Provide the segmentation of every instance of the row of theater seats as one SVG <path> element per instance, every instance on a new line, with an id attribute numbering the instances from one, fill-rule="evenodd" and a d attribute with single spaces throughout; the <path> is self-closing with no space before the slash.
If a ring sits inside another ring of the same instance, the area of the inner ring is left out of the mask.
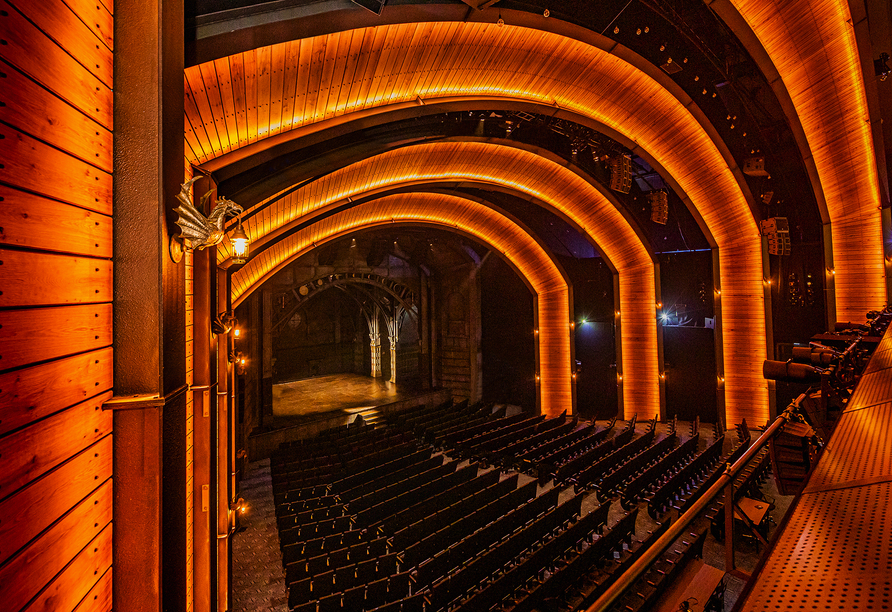
<path id="1" fill-rule="evenodd" d="M 655 419 L 641 435 L 635 431 L 635 418 L 619 431 L 615 419 L 602 428 L 562 416 L 551 419 L 520 414 L 509 417 L 489 406 L 464 404 L 413 408 L 387 416 L 385 427 L 362 426 L 329 432 L 312 442 L 283 446 L 272 463 L 277 516 L 291 608 L 299 611 L 424 610 L 531 610 L 556 597 L 569 603 L 568 593 L 576 593 L 578 608 L 594 601 L 613 577 L 657 538 L 668 521 L 642 539 L 634 539 L 638 503 L 646 499 L 652 517 L 690 502 L 711 482 L 722 451 L 723 435 L 701 452 L 697 427 L 683 443 L 671 423 L 668 434 L 657 435 Z M 577 495 L 558 505 L 560 489 L 556 486 L 537 496 L 537 482 L 518 487 L 518 476 L 486 468 L 493 463 L 553 474 L 557 485 L 575 485 Z M 689 539 L 672 549 L 685 554 L 663 559 L 671 566 L 702 549 L 702 539 Z M 618 497 L 629 512 L 606 532 L 609 504 Z M 602 504 L 593 512 L 580 516 L 583 497 L 590 488 L 596 490 Z M 432 445 L 473 462 L 466 467 L 434 451 Z M 329 482 L 318 483 L 311 473 L 321 465 Z M 740 455 L 746 447 L 741 443 L 728 460 Z M 656 598 L 662 588 L 653 587 L 651 595 Z M 648 609 L 645 602 L 633 609 Z"/>

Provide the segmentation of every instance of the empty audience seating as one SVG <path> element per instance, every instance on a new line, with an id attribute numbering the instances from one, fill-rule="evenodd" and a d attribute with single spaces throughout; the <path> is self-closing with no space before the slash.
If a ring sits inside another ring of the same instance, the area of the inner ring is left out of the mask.
<path id="1" fill-rule="evenodd" d="M 440 610 L 476 612 L 498 609 L 513 612 L 554 609 L 557 604 L 583 610 L 667 528 L 668 520 L 640 539 L 635 538 L 638 504 L 646 500 L 654 518 L 689 501 L 713 477 L 723 448 L 721 437 L 700 452 L 701 436 L 679 437 L 672 423 L 668 434 L 657 435 L 653 420 L 643 434 L 635 434 L 636 418 L 617 430 L 615 418 L 604 427 L 563 416 L 551 419 L 522 413 L 508 416 L 488 405 L 448 404 L 419 406 L 386 415 L 387 426 L 357 425 L 329 430 L 313 440 L 282 445 L 270 463 L 289 609 L 301 612 L 435 612 Z M 617 610 L 647 610 L 686 560 L 700 554 L 705 530 L 695 531 L 675 544 L 617 605 Z M 741 492 L 753 493 L 765 470 L 761 457 L 739 482 Z M 610 502 L 618 497 L 627 513 L 608 529 Z M 538 482 L 520 474 L 504 474 L 487 466 L 515 467 L 539 477 Z M 591 488 L 602 503 L 592 511 L 580 513 Z M 575 484 L 575 495 L 559 504 L 562 488 Z M 734 450 L 728 461 L 743 452 L 743 444 Z M 556 486 L 541 488 L 552 476 Z"/>

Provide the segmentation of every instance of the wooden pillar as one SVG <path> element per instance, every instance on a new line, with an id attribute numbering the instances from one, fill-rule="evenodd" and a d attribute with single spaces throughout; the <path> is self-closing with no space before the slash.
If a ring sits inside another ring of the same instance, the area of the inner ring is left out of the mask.
<path id="1" fill-rule="evenodd" d="M 114 495 L 113 608 L 118 612 L 186 609 L 187 567 L 186 482 L 185 284 L 183 263 L 175 264 L 168 255 L 169 234 L 175 230 L 175 197 L 183 180 L 183 0 L 120 0 L 115 5 L 114 190 L 114 296 L 114 398 L 104 407 L 114 410 Z"/>
<path id="2" fill-rule="evenodd" d="M 229 396 L 232 368 L 228 358 L 229 352 L 229 335 L 218 337 L 217 358 L 217 396 L 214 429 L 216 458 L 215 465 L 214 493 L 216 550 L 213 579 L 217 583 L 214 595 L 217 612 L 229 611 L 230 573 L 230 510 L 232 494 L 230 487 L 230 447 L 229 436 L 231 413 L 231 405 Z M 229 310 L 229 299 L 228 280 L 226 270 L 216 269 L 217 301 L 217 313 Z"/>
<path id="3" fill-rule="evenodd" d="M 215 457 L 211 414 L 214 409 L 217 389 L 216 378 L 216 361 L 217 337 L 211 332 L 211 322 L 215 314 L 215 258 L 212 250 L 195 252 L 193 257 L 194 289 L 193 331 L 194 353 L 194 380 L 191 390 L 193 400 L 194 444 L 193 530 L 194 534 L 193 566 L 194 584 L 194 612 L 210 612 L 213 608 L 211 583 L 213 551 L 216 546 L 213 525 L 214 513 L 211 492 L 213 465 Z"/>

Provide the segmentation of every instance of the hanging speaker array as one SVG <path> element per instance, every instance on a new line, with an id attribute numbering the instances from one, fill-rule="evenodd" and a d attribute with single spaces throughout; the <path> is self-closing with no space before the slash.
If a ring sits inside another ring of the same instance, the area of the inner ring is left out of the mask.
<path id="1" fill-rule="evenodd" d="M 791 246 L 788 221 L 786 217 L 774 217 L 760 221 L 761 234 L 768 237 L 769 254 L 773 255 L 789 256 L 791 251 Z"/>

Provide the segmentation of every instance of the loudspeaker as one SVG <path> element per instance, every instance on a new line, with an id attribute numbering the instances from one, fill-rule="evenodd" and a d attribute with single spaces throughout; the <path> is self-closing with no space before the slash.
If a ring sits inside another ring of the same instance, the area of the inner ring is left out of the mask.
<path id="1" fill-rule="evenodd" d="M 651 220 L 656 223 L 666 225 L 668 218 L 668 196 L 666 192 L 662 191 L 656 191 L 646 194 L 651 206 Z"/>
<path id="2" fill-rule="evenodd" d="M 627 154 L 611 157 L 609 164 L 611 174 L 610 185 L 610 189 L 623 193 L 629 193 L 632 181 L 631 174 L 632 161 L 631 156 Z"/>
<path id="3" fill-rule="evenodd" d="M 784 217 L 775 217 L 760 221 L 761 234 L 768 237 L 769 254 L 784 256 L 790 255 L 791 249 L 788 220 Z"/>

